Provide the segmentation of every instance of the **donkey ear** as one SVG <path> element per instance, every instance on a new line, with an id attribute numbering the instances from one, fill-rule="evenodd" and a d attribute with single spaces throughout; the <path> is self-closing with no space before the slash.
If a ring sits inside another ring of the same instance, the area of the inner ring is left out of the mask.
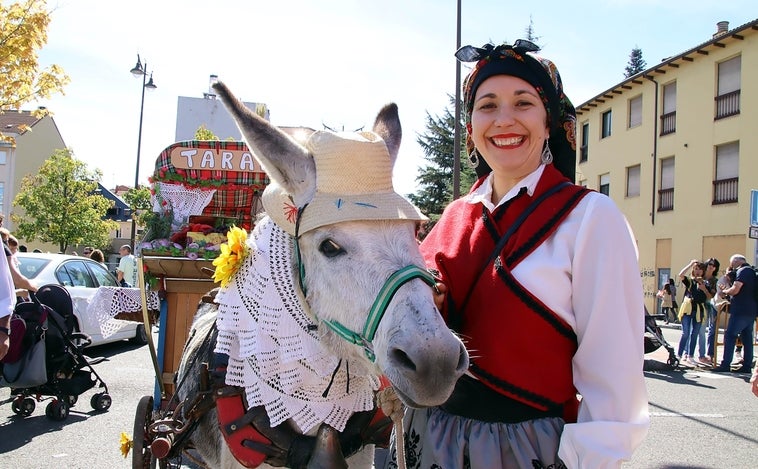
<path id="1" fill-rule="evenodd" d="M 373 131 L 383 139 L 388 149 L 393 165 L 396 159 L 399 149 L 402 137 L 402 131 L 398 113 L 398 106 L 394 103 L 389 103 L 382 108 L 378 114 L 374 122 Z"/>
<path id="2" fill-rule="evenodd" d="M 297 143 L 286 133 L 271 124 L 246 107 L 240 100 L 235 97 L 224 83 L 217 81 L 213 86 L 227 109 L 235 120 L 248 146 L 258 160 L 269 177 L 291 195 L 296 202 L 306 200 L 315 192 L 315 165 L 312 155 L 302 146 Z"/>

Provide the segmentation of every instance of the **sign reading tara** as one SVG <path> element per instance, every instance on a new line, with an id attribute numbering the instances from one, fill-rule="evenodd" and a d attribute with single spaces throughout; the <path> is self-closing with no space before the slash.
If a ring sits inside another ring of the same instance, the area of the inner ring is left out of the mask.
<path id="1" fill-rule="evenodd" d="M 263 172 L 263 170 L 252 154 L 249 150 L 217 149 L 187 148 L 182 146 L 171 149 L 170 158 L 171 163 L 175 168 L 192 169 L 197 170 L 253 172 Z"/>

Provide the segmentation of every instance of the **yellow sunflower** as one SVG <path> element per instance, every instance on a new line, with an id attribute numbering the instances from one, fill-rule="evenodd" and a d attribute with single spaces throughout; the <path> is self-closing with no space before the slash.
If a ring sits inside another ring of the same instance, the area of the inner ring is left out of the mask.
<path id="1" fill-rule="evenodd" d="M 236 273 L 248 253 L 249 249 L 246 243 L 248 234 L 244 229 L 234 226 L 227 232 L 227 238 L 228 242 L 220 245 L 221 253 L 213 262 L 215 269 L 213 280 L 216 282 L 220 282 L 222 287 L 226 287 L 235 273 Z"/>
<path id="2" fill-rule="evenodd" d="M 130 450 L 133 446 L 133 442 L 130 436 L 126 432 L 121 432 L 120 437 L 120 451 L 124 458 L 126 458 Z"/>

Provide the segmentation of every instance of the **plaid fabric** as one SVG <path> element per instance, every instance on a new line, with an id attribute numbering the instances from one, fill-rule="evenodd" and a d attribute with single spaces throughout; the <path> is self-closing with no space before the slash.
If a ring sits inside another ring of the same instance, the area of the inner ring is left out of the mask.
<path id="1" fill-rule="evenodd" d="M 181 184 L 188 188 L 215 188 L 216 192 L 211 201 L 203 211 L 203 215 L 237 218 L 239 224 L 245 226 L 252 226 L 252 218 L 258 207 L 254 205 L 261 193 L 269 183 L 269 179 L 265 172 L 252 172 L 217 170 L 203 170 L 176 168 L 171 162 L 170 155 L 176 147 L 189 148 L 196 148 L 201 150 L 210 149 L 218 152 L 222 150 L 249 151 L 245 143 L 237 141 L 200 141 L 194 140 L 174 143 L 162 151 L 157 160 L 154 173 L 150 179 L 150 183 L 159 182 Z"/>

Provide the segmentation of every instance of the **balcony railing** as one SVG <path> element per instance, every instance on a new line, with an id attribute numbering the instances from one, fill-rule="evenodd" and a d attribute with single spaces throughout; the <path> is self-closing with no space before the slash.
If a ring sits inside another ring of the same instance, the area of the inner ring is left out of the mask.
<path id="1" fill-rule="evenodd" d="M 588 145 L 584 145 L 580 147 L 580 162 L 586 162 L 588 159 Z"/>
<path id="2" fill-rule="evenodd" d="M 661 116 L 661 130 L 660 134 L 661 136 L 673 133 L 676 131 L 676 111 L 672 111 Z"/>
<path id="3" fill-rule="evenodd" d="M 713 198 L 712 205 L 732 203 L 738 203 L 738 184 L 739 178 L 737 177 L 713 181 Z"/>
<path id="4" fill-rule="evenodd" d="M 658 211 L 668 211 L 673 210 L 674 206 L 674 188 L 667 189 L 662 189 L 658 191 L 659 196 L 659 200 Z"/>
<path id="5" fill-rule="evenodd" d="M 736 115 L 740 113 L 740 98 L 741 90 L 737 90 L 715 97 L 715 105 L 716 107 L 714 120 Z"/>

